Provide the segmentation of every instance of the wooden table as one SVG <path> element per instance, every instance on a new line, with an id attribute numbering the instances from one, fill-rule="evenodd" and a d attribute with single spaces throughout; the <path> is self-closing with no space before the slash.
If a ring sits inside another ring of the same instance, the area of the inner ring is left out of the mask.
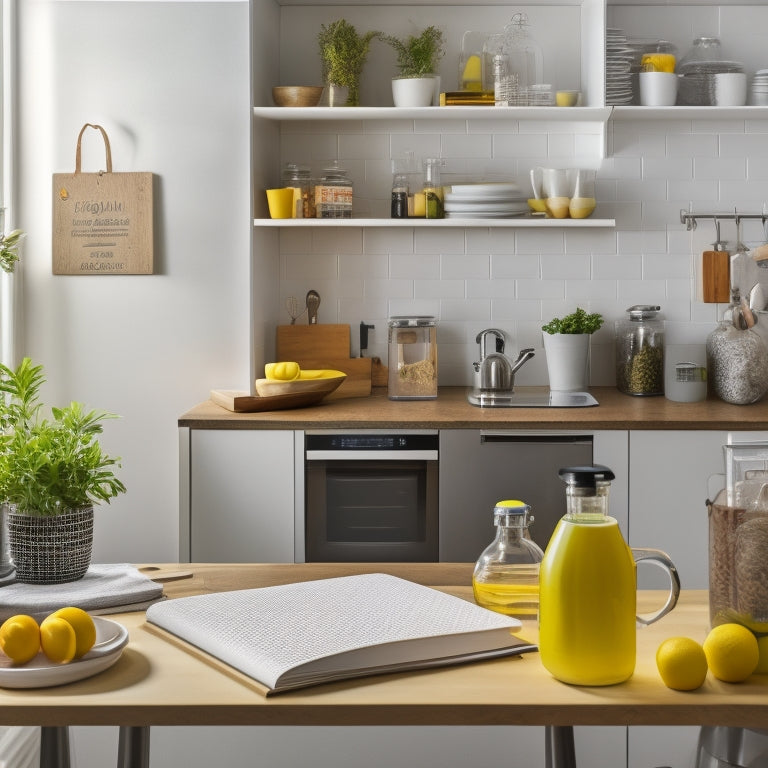
<path id="1" fill-rule="evenodd" d="M 143 612 L 112 616 L 130 630 L 130 642 L 116 666 L 92 678 L 58 688 L 0 691 L 0 722 L 7 725 L 44 725 L 46 768 L 65 765 L 61 736 L 69 725 L 121 725 L 119 768 L 143 768 L 148 765 L 149 725 L 549 725 L 554 750 L 567 749 L 570 725 L 715 725 L 764 728 L 768 722 L 768 676 L 754 676 L 742 685 L 725 684 L 709 676 L 700 690 L 684 693 L 665 688 L 655 667 L 655 650 L 662 640 L 673 635 L 687 635 L 702 642 L 709 628 L 706 591 L 684 591 L 676 609 L 652 626 L 638 630 L 637 667 L 632 679 L 623 684 L 605 687 L 575 687 L 557 682 L 542 667 L 538 653 L 447 668 L 366 678 L 305 689 L 266 698 L 255 692 L 243 675 L 170 642 L 146 629 Z M 313 564 L 175 564 L 160 566 L 158 572 L 190 570 L 193 576 L 165 584 L 168 597 L 262 586 L 362 572 L 386 572 L 437 587 L 471 600 L 471 564 Z M 643 611 L 661 603 L 661 592 L 640 592 L 639 606 Z M 536 623 L 527 621 L 521 634 L 531 641 L 537 640 Z"/>

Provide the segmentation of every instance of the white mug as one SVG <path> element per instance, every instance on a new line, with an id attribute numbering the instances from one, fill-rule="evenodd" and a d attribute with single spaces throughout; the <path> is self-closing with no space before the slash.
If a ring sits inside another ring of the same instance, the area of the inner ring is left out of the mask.
<path id="1" fill-rule="evenodd" d="M 644 106 L 672 106 L 676 102 L 678 83 L 678 75 L 671 72 L 649 71 L 639 73 L 640 93 L 640 103 Z"/>
<path id="2" fill-rule="evenodd" d="M 747 92 L 747 77 L 745 73 L 737 73 L 716 73 L 714 77 L 715 81 L 715 106 L 742 106 L 746 104 Z"/>

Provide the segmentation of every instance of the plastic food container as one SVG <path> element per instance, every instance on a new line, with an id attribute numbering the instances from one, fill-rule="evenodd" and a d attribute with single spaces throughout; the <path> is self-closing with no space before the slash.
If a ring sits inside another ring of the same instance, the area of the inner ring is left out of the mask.
<path id="1" fill-rule="evenodd" d="M 433 399 L 437 398 L 437 365 L 436 320 L 433 316 L 393 316 L 388 320 L 388 397 L 392 400 L 412 400 Z"/>

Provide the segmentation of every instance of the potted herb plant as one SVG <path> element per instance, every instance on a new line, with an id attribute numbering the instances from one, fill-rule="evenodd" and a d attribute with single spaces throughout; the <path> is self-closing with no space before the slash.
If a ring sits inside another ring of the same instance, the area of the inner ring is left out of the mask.
<path id="1" fill-rule="evenodd" d="M 582 391 L 588 389 L 589 379 L 588 370 L 589 360 L 590 338 L 603 324 L 603 317 L 598 313 L 588 314 L 583 308 L 577 308 L 576 311 L 562 318 L 554 318 L 542 327 L 543 339 L 549 377 L 550 389 L 554 391 Z"/>
<path id="2" fill-rule="evenodd" d="M 435 93 L 439 93 L 438 63 L 445 53 L 443 32 L 435 26 L 429 26 L 417 35 L 410 35 L 403 39 L 393 36 L 383 36 L 382 40 L 388 44 L 395 50 L 399 74 L 392 82 L 394 106 L 428 106 L 434 103 Z"/>
<path id="3" fill-rule="evenodd" d="M 65 408 L 51 408 L 51 418 L 42 417 L 38 391 L 45 380 L 42 366 L 34 364 L 26 357 L 15 370 L 0 364 L 0 499 L 6 506 L 10 555 L 16 569 L 16 580 L 30 583 L 58 583 L 77 580 L 86 574 L 91 558 L 94 504 L 109 501 L 126 489 L 113 472 L 120 460 L 103 453 L 98 440 L 104 419 L 116 418 L 113 414 L 97 410 L 85 410 L 81 403 L 72 402 Z"/>
<path id="4" fill-rule="evenodd" d="M 322 25 L 318 38 L 319 49 L 322 63 L 322 72 L 323 82 L 328 90 L 329 106 L 337 106 L 342 102 L 337 94 L 339 89 L 346 89 L 345 106 L 358 106 L 360 97 L 359 92 L 361 74 L 369 52 L 372 40 L 381 34 L 376 31 L 370 31 L 360 35 L 354 26 L 343 18 L 328 25 Z"/>

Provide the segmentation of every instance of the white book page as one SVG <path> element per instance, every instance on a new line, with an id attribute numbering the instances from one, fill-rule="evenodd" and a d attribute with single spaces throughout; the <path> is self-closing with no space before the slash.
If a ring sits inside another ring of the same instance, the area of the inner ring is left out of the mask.
<path id="1" fill-rule="evenodd" d="M 149 607 L 146 619 L 249 675 L 271 689 L 280 688 L 281 677 L 294 668 L 311 665 L 301 671 L 308 674 L 307 682 L 293 679 L 291 687 L 319 681 L 316 675 L 324 669 L 321 660 L 327 660 L 331 678 L 349 677 L 362 669 L 427 661 L 437 656 L 453 658 L 462 654 L 488 650 L 488 646 L 509 648 L 522 645 L 511 633 L 521 627 L 520 621 L 481 608 L 474 603 L 386 574 L 365 574 L 255 589 L 226 592 L 168 600 Z M 439 638 L 439 642 L 409 643 L 420 638 Z M 362 648 L 351 659 L 342 655 Z"/>

